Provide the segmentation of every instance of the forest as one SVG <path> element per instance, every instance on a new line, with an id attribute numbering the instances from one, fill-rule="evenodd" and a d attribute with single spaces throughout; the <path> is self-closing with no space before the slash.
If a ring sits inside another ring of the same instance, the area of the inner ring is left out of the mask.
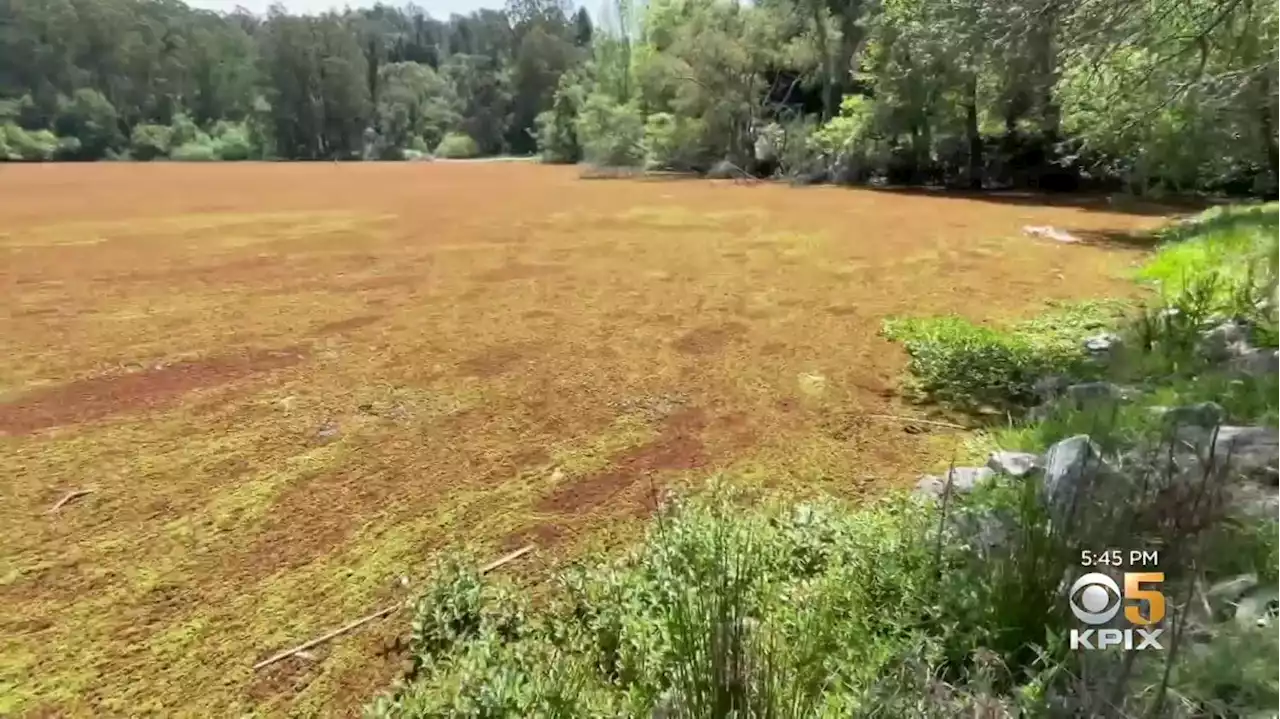
<path id="1" fill-rule="evenodd" d="M 1120 189 L 1137 193 L 1215 193 L 1274 196 L 1277 186 L 1277 6 L 1255 0 L 755 0 L 612 0 L 592 13 L 562 0 L 511 0 L 505 9 L 434 19 L 422 7 L 382 5 L 314 16 L 290 14 L 277 5 L 264 16 L 195 10 L 176 0 L 0 0 L 0 159 L 14 161 L 171 160 L 393 160 L 539 154 L 544 161 L 702 173 L 787 177 L 797 182 L 920 184 L 967 188 Z"/>

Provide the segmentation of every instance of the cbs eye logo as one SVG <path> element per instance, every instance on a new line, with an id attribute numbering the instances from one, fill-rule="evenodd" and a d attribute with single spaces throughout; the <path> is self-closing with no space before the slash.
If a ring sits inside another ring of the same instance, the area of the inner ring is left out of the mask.
<path id="1" fill-rule="evenodd" d="M 1124 592 L 1110 576 L 1100 573 L 1089 573 L 1080 577 L 1074 582 L 1068 595 L 1070 607 L 1076 618 L 1085 624 L 1097 626 L 1110 622 L 1123 608 L 1125 619 L 1133 625 L 1146 626 L 1156 624 L 1165 618 L 1166 612 L 1165 597 L 1159 590 L 1144 588 L 1142 584 L 1161 584 L 1164 580 L 1164 572 L 1124 573 Z M 1125 606 L 1125 600 L 1135 602 Z"/>

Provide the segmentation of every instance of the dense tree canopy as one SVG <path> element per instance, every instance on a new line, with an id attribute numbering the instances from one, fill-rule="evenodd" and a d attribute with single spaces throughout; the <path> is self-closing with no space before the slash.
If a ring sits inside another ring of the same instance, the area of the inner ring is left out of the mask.
<path id="1" fill-rule="evenodd" d="M 547 161 L 646 165 L 653 168 L 777 173 L 813 181 L 937 183 L 969 187 L 1076 187 L 1083 181 L 1147 190 L 1275 193 L 1277 172 L 1277 8 L 1257 0 L 848 0 L 610 0 L 593 15 L 562 0 L 510 0 L 507 9 L 439 19 L 410 4 L 297 17 L 276 6 L 264 17 L 193 10 L 177 0 L 0 0 L 0 159 L 380 159 L 446 154 L 540 153 Z"/>

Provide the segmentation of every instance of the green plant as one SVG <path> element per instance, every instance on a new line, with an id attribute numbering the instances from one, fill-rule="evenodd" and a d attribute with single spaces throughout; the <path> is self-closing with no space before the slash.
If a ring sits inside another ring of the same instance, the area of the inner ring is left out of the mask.
<path id="1" fill-rule="evenodd" d="M 434 150 L 435 156 L 447 159 L 466 159 L 475 157 L 479 155 L 479 148 L 476 142 L 468 135 L 456 132 L 450 132 L 444 136 Z"/>
<path id="2" fill-rule="evenodd" d="M 170 158 L 177 161 L 194 162 L 214 161 L 219 159 L 217 149 L 211 142 L 190 142 L 174 148 L 170 153 Z"/>
<path id="3" fill-rule="evenodd" d="M 130 145 L 133 157 L 142 161 L 147 161 L 167 157 L 171 149 L 172 130 L 169 126 L 149 124 L 134 125 L 130 139 Z"/>
<path id="4" fill-rule="evenodd" d="M 579 111 L 576 126 L 578 141 L 582 147 L 584 160 L 595 165 L 613 167 L 632 167 L 640 165 L 643 160 L 644 121 L 638 109 L 633 104 L 619 104 L 606 95 L 594 94 L 587 97 Z"/>
<path id="5" fill-rule="evenodd" d="M 1081 350 L 1056 341 L 1046 341 L 1030 333 L 979 326 L 959 317 L 951 317 L 891 320 L 885 323 L 883 330 L 886 337 L 903 342 L 909 357 L 908 367 L 916 390 L 928 397 L 965 408 L 973 408 L 985 405 L 1007 408 L 1032 405 L 1036 399 L 1035 384 L 1046 375 L 1085 377 L 1096 373 Z"/>

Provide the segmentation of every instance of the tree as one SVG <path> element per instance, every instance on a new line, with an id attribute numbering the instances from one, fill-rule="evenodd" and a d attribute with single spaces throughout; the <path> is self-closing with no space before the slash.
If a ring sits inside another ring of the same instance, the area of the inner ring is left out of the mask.
<path id="1" fill-rule="evenodd" d="M 410 62 L 400 62 L 382 66 L 379 73 L 380 91 L 376 110 L 378 130 L 386 147 L 402 150 L 411 147 L 416 139 L 428 147 L 436 147 L 450 127 L 456 126 L 459 119 L 456 109 L 457 99 L 451 86 L 427 65 Z"/>

